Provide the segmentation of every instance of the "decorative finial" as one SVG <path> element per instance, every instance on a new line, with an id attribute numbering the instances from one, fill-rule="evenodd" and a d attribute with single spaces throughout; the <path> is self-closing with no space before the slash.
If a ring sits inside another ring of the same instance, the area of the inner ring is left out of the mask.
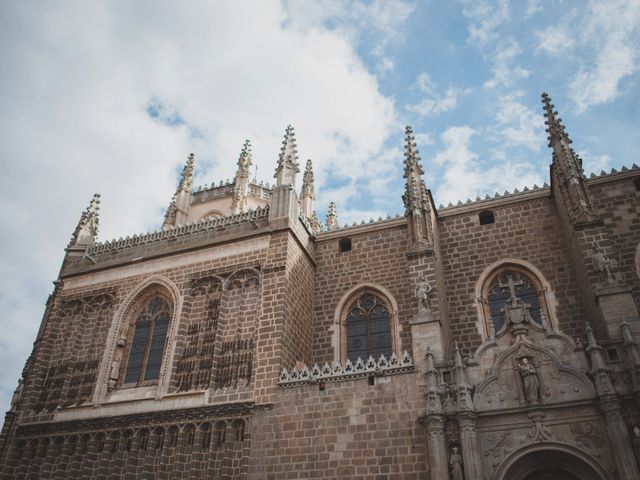
<path id="1" fill-rule="evenodd" d="M 277 179 L 276 184 L 277 186 L 284 185 L 295 185 L 295 175 L 299 172 L 298 155 L 294 129 L 290 124 L 286 128 L 285 135 L 280 153 L 276 170 L 274 176 Z"/>
<path id="2" fill-rule="evenodd" d="M 334 230 L 339 228 L 336 210 L 336 205 L 334 202 L 330 202 L 325 224 L 328 231 Z"/>
<path id="3" fill-rule="evenodd" d="M 232 211 L 235 213 L 241 213 L 245 211 L 247 207 L 246 203 L 249 190 L 249 184 L 250 168 L 252 164 L 251 143 L 248 139 L 244 142 L 237 164 L 238 166 L 234 180 L 232 203 Z"/>
<path id="4" fill-rule="evenodd" d="M 419 250 L 433 246 L 433 237 L 430 217 L 431 213 L 431 205 L 428 193 L 422 176 L 424 174 L 412 127 L 408 125 L 405 130 L 404 174 L 405 182 L 405 190 L 403 198 L 405 209 L 405 214 L 409 219 L 409 225 L 413 249 Z"/>
<path id="5" fill-rule="evenodd" d="M 188 212 L 190 205 L 193 187 L 194 171 L 194 162 L 195 156 L 191 152 L 188 156 L 176 191 L 165 214 L 163 225 L 163 229 L 186 223 Z"/>
<path id="6" fill-rule="evenodd" d="M 89 205 L 81 215 L 80 219 L 70 241 L 69 246 L 84 245 L 90 245 L 94 243 L 97 237 L 99 224 L 100 194 L 95 193 Z"/>

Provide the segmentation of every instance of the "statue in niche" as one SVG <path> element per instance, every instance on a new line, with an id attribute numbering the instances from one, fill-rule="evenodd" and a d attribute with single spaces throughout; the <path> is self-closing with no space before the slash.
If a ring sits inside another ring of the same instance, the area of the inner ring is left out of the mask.
<path id="1" fill-rule="evenodd" d="M 540 386 L 539 381 L 535 367 L 531 364 L 527 358 L 523 358 L 522 363 L 517 366 L 522 380 L 526 400 L 532 403 L 536 403 L 540 401 Z"/>
<path id="2" fill-rule="evenodd" d="M 24 387 L 23 380 L 19 378 L 18 383 L 18 384 L 14 392 L 11 400 L 10 411 L 15 412 L 17 409 L 17 405 L 22 395 L 23 387 Z"/>
<path id="3" fill-rule="evenodd" d="M 428 282 L 425 274 L 421 274 L 419 278 L 418 283 L 415 290 L 415 297 L 418 301 L 418 310 L 419 314 L 431 314 L 431 308 L 429 295 L 432 290 L 432 286 Z"/>
<path id="4" fill-rule="evenodd" d="M 453 447 L 450 455 L 450 459 L 449 463 L 451 471 L 451 476 L 452 480 L 464 480 L 463 469 L 463 460 L 462 456 L 459 452 L 459 447 Z"/>
<path id="5" fill-rule="evenodd" d="M 126 344 L 126 339 L 121 337 L 117 340 L 116 344 L 116 348 L 114 354 L 109 374 L 108 387 L 108 391 L 112 392 L 115 388 L 119 379 L 120 373 L 120 366 L 123 359 L 124 353 L 124 348 Z"/>
<path id="6" fill-rule="evenodd" d="M 599 277 L 603 284 L 610 285 L 618 285 L 619 276 L 617 273 L 617 262 L 613 259 L 609 258 L 599 245 L 595 244 L 593 247 L 593 260 L 594 266 Z"/>
<path id="7" fill-rule="evenodd" d="M 636 458 L 639 464 L 640 464 L 640 428 L 636 425 L 635 425 L 632 430 L 633 434 L 632 443 Z"/>

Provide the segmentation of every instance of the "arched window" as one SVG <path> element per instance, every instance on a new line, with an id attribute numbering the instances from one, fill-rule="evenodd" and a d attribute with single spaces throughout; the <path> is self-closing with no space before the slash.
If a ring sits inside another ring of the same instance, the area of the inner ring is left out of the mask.
<path id="1" fill-rule="evenodd" d="M 122 382 L 123 386 L 139 386 L 145 384 L 156 384 L 160 374 L 160 370 L 170 319 L 172 314 L 170 305 L 166 298 L 159 294 L 155 294 L 147 301 L 143 303 L 141 308 L 135 317 L 135 322 L 130 330 L 130 340 L 128 346 L 127 358 L 125 372 Z"/>
<path id="2" fill-rule="evenodd" d="M 393 353 L 393 344 L 391 328 L 391 313 L 388 305 L 383 298 L 372 291 L 367 290 L 359 294 L 349 305 L 344 320 L 344 324 L 346 331 L 346 348 L 347 358 L 354 362 L 359 358 L 366 360 L 370 355 L 377 360 L 383 353 L 387 358 Z"/>
<path id="3" fill-rule="evenodd" d="M 532 273 L 517 265 L 505 265 L 488 276 L 483 289 L 483 297 L 485 308 L 485 318 L 487 325 L 487 330 L 493 329 L 494 333 L 498 333 L 504 328 L 506 321 L 507 309 L 515 305 L 524 305 L 530 316 L 534 326 L 542 327 L 550 321 L 543 288 L 540 282 Z"/>

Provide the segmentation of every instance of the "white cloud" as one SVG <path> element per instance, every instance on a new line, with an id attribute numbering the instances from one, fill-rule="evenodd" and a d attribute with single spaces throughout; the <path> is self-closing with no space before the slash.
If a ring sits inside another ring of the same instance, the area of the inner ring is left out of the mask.
<path id="1" fill-rule="evenodd" d="M 594 61 L 584 64 L 569 84 L 570 96 L 577 110 L 580 114 L 592 106 L 612 101 L 620 94 L 620 82 L 638 70 L 638 59 L 640 52 L 640 1 L 610 0 L 590 1 L 583 24 L 578 27 L 582 44 L 596 51 Z"/>
<path id="2" fill-rule="evenodd" d="M 0 341 L 0 409 L 7 403 L 26 357 L 40 320 L 44 301 L 59 267 L 64 247 L 93 191 L 102 192 L 101 239 L 140 232 L 157 226 L 176 186 L 175 174 L 190 151 L 196 153 L 197 184 L 232 177 L 243 140 L 250 137 L 259 178 L 271 181 L 284 128 L 289 122 L 295 125 L 301 159 L 312 157 L 323 200 L 322 184 L 330 171 L 347 179 L 347 183 L 368 182 L 378 173 L 367 163 L 380 152 L 390 130 L 397 127 L 393 101 L 379 93 L 377 81 L 362 64 L 349 37 L 339 30 L 329 30 L 310 17 L 308 29 L 293 28 L 278 2 L 191 2 L 188 9 L 161 2 L 88 3 L 79 1 L 53 5 L 24 3 L 0 3 L 0 52 L 4 67 L 0 82 L 0 130 L 3 135 L 3 173 L 0 184 L 3 225 L 0 234 L 2 277 L 0 281 L 0 306 L 4 313 L 0 325 L 8 333 Z M 392 9 L 376 1 L 373 5 L 387 13 L 376 28 L 390 36 L 394 25 Z M 165 107 L 161 116 L 153 120 L 146 110 L 152 100 Z M 306 12 L 298 11 L 294 22 L 303 22 Z"/>
<path id="3" fill-rule="evenodd" d="M 525 105 L 518 100 L 523 96 L 523 92 L 516 92 L 500 97 L 497 103 L 497 108 L 496 119 L 499 125 L 499 128 L 495 135 L 499 139 L 500 143 L 505 143 L 511 146 L 524 146 L 534 151 L 538 151 L 543 144 L 546 136 L 544 130 L 544 117 L 533 108 Z"/>
<path id="4" fill-rule="evenodd" d="M 366 44 L 370 55 L 379 59 L 375 70 L 382 74 L 393 69 L 393 62 L 384 52 L 391 42 L 402 40 L 404 23 L 415 7 L 405 0 L 374 0 L 369 2 L 349 0 L 328 0 L 320 2 L 313 0 L 295 0 L 285 2 L 286 20 L 289 25 L 302 33 L 312 28 L 329 28 L 347 39 L 353 44 Z"/>
<path id="5" fill-rule="evenodd" d="M 570 49 L 574 46 L 574 36 L 566 26 L 557 26 L 550 26 L 543 30 L 535 33 L 538 43 L 536 50 L 538 52 L 544 52 L 550 55 L 558 55 Z"/>
<path id="6" fill-rule="evenodd" d="M 579 155 L 582 159 L 583 163 L 583 168 L 585 175 L 589 176 L 592 173 L 599 174 L 603 171 L 609 171 L 613 162 L 611 157 L 606 154 L 597 155 L 590 152 L 582 150 L 578 152 Z"/>
<path id="7" fill-rule="evenodd" d="M 468 93 L 472 90 L 464 90 L 454 87 L 449 87 L 444 95 L 439 95 L 437 91 L 437 85 L 431 78 L 428 73 L 424 72 L 418 75 L 413 87 L 424 94 L 422 99 L 418 102 L 414 104 L 410 104 L 405 107 L 408 111 L 412 112 L 424 117 L 432 117 L 437 116 L 445 112 L 456 108 L 458 104 L 458 97 L 462 94 Z"/>
<path id="8" fill-rule="evenodd" d="M 527 4 L 527 8 L 525 12 L 525 17 L 527 18 L 532 16 L 536 13 L 540 11 L 542 11 L 541 0 L 528 0 Z"/>
<path id="9" fill-rule="evenodd" d="M 468 126 L 461 126 L 448 128 L 442 135 L 441 139 L 445 146 L 434 158 L 434 163 L 442 167 L 443 173 L 436 189 L 434 201 L 438 204 L 454 203 L 460 200 L 472 199 L 494 191 L 498 192 L 531 186 L 536 183 L 542 183 L 542 177 L 530 164 L 513 162 L 506 160 L 492 167 L 484 168 L 477 153 L 472 150 L 471 146 L 472 138 L 479 132 Z"/>
<path id="10" fill-rule="evenodd" d="M 498 42 L 491 58 L 493 65 L 491 69 L 492 73 L 492 77 L 484 83 L 484 87 L 488 89 L 503 88 L 511 86 L 519 80 L 527 78 L 530 75 L 530 71 L 518 65 L 512 65 L 514 59 L 523 52 L 516 40 L 512 38 L 506 38 Z"/>
<path id="11" fill-rule="evenodd" d="M 463 13 L 470 21 L 468 28 L 469 32 L 469 43 L 481 45 L 485 45 L 497 39 L 499 35 L 497 31 L 502 24 L 509 19 L 509 5 L 508 0 L 489 1 L 485 0 L 463 0 Z"/>

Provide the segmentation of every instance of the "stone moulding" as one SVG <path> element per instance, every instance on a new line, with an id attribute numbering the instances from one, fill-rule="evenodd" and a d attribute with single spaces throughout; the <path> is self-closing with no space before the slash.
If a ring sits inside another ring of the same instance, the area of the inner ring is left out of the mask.
<path id="1" fill-rule="evenodd" d="M 202 233 L 257 220 L 268 218 L 269 212 L 269 206 L 264 206 L 239 214 L 230 215 L 222 217 L 211 218 L 198 220 L 185 225 L 180 225 L 162 230 L 142 235 L 134 235 L 131 237 L 94 244 L 88 247 L 86 254 L 88 256 L 93 256 L 117 251 L 128 248 L 143 246 L 160 241 L 174 239 L 185 236 Z"/>
<path id="2" fill-rule="evenodd" d="M 347 381 L 372 375 L 377 376 L 391 375 L 412 372 L 414 371 L 414 363 L 410 354 L 406 350 L 400 358 L 394 353 L 388 358 L 383 354 L 376 361 L 371 355 L 366 361 L 358 357 L 355 363 L 348 359 L 346 362 L 326 362 L 321 366 L 315 364 L 311 369 L 304 365 L 300 368 L 293 368 L 290 372 L 286 368 L 282 368 L 279 378 L 278 385 L 284 388 L 297 387 L 313 383 Z"/>

